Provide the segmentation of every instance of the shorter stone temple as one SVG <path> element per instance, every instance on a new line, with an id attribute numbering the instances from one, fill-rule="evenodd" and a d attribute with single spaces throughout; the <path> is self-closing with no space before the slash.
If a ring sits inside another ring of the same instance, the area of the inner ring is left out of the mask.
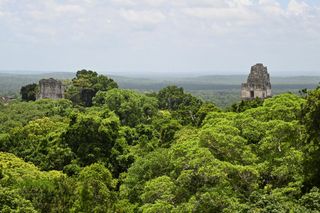
<path id="1" fill-rule="evenodd" d="M 260 63 L 257 64 L 251 67 L 251 71 L 248 77 L 247 82 L 248 83 L 243 83 L 241 87 L 241 99 L 244 100 L 248 100 L 258 98 L 263 98 L 261 99 L 267 98 L 272 96 L 271 91 L 271 87 L 270 78 L 269 74 L 267 70 L 267 67 Z"/>
<path id="2" fill-rule="evenodd" d="M 49 79 L 43 79 L 39 81 L 40 91 L 40 93 L 38 99 L 50 98 L 51 99 L 59 99 L 64 98 L 64 93 L 65 89 L 63 84 L 61 81 L 51 78 Z"/>

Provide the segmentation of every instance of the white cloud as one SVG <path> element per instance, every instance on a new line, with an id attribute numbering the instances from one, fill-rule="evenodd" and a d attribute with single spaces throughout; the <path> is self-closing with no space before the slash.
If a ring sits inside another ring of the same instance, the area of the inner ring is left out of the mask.
<path id="1" fill-rule="evenodd" d="M 62 14 L 70 13 L 79 14 L 83 14 L 85 11 L 86 10 L 82 7 L 78 5 L 74 5 L 68 4 L 70 5 L 58 5 L 55 9 L 54 11 Z"/>
<path id="2" fill-rule="evenodd" d="M 57 3 L 54 1 L 44 1 L 40 3 L 35 5 L 32 5 L 32 9 L 31 9 L 25 13 L 30 14 L 31 18 L 35 19 L 36 21 L 39 20 L 57 20 L 60 18 L 68 18 L 71 16 L 77 16 L 85 14 L 86 11 L 84 6 L 80 5 L 72 4 L 61 4 Z"/>
<path id="3" fill-rule="evenodd" d="M 234 6 L 252 6 L 253 4 L 252 0 L 232 0 L 234 1 L 230 1 L 229 4 L 229 5 Z"/>
<path id="4" fill-rule="evenodd" d="M 148 24 L 158 24 L 162 22 L 166 19 L 166 16 L 160 11 L 153 11 L 145 10 L 141 11 L 131 10 L 122 10 L 121 9 L 120 14 L 126 21 L 135 23 Z"/>
<path id="5" fill-rule="evenodd" d="M 123 6 L 130 6 L 128 7 L 132 6 L 135 6 L 137 4 L 136 1 L 132 0 L 111 0 L 111 1 L 114 5 Z"/>
<path id="6" fill-rule="evenodd" d="M 310 10 L 311 8 L 307 3 L 303 2 L 304 1 L 299 2 L 296 0 L 290 0 L 289 4 L 288 5 L 288 12 L 293 14 L 296 15 L 300 15 L 304 14 Z"/>
<path id="7" fill-rule="evenodd" d="M 154 7 L 158 7 L 169 2 L 168 0 L 140 0 L 138 1 L 134 0 L 111 0 L 112 3 L 119 6 L 129 6 L 127 7 L 133 6 Z"/>
<path id="8" fill-rule="evenodd" d="M 149 30 L 155 29 L 161 24 L 162 33 L 173 31 L 183 33 L 189 28 L 190 33 L 200 31 L 194 34 L 222 32 L 219 35 L 231 33 L 248 31 L 248 34 L 260 33 L 255 28 L 260 28 L 264 26 L 271 33 L 274 28 L 282 27 L 287 25 L 287 28 L 294 28 L 299 25 L 304 25 L 309 27 L 313 25 L 317 25 L 316 20 L 309 15 L 319 17 L 320 12 L 303 1 L 290 0 L 287 7 L 282 7 L 277 0 L 261 0 L 257 1 L 249 0 L 142 0 L 138 1 L 134 0 L 108 0 L 104 2 L 93 0 L 68 0 L 64 1 L 50 0 L 43 1 L 37 0 L 23 2 L 17 1 L 0 0 L 1 10 L 1 18 L 7 13 L 11 18 L 6 22 L 10 22 L 17 27 L 11 27 L 18 33 L 35 34 L 36 37 L 39 32 L 50 32 L 49 35 L 59 36 L 64 36 L 70 31 L 78 30 L 84 32 L 92 29 L 93 25 L 97 27 L 96 31 L 102 34 L 108 33 L 118 35 L 122 32 L 127 33 L 130 28 L 133 30 L 146 28 Z M 292 16 L 300 16 L 301 19 L 295 20 L 292 24 Z M 93 36 L 98 34 L 92 33 Z M 42 28 L 46 30 L 39 30 Z"/>
<path id="9" fill-rule="evenodd" d="M 187 8 L 183 10 L 185 14 L 191 16 L 199 18 L 206 18 L 211 19 L 215 21 L 225 21 L 232 20 L 237 21 L 242 20 L 246 20 L 249 22 L 254 19 L 257 18 L 255 13 L 241 8 L 233 8 L 229 7 L 231 8 Z"/>
<path id="10" fill-rule="evenodd" d="M 130 49 L 130 45 L 134 44 L 138 48 L 148 48 L 153 45 L 162 48 L 177 45 L 182 48 L 189 46 L 194 48 L 201 46 L 204 50 L 219 43 L 250 46 L 254 43 L 264 46 L 277 43 L 286 44 L 291 42 L 295 44 L 311 40 L 320 43 L 320 7 L 308 4 L 308 0 L 291 0 L 285 5 L 279 0 L 107 0 L 103 1 L 97 0 L 0 0 L 0 43 L 4 43 L 9 40 L 20 44 L 37 43 L 41 45 L 59 45 L 63 48 L 65 46 L 99 46 L 108 45 L 117 48 Z"/>

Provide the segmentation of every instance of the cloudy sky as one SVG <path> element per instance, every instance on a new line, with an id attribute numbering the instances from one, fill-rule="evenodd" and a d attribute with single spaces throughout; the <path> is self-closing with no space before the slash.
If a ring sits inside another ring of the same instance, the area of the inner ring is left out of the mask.
<path id="1" fill-rule="evenodd" d="M 320 0 L 314 0 L 0 0 L 0 70 L 74 71 L 83 68 L 118 74 L 147 72 L 154 73 L 240 74 L 247 73 L 251 65 L 257 62 L 262 62 L 268 66 L 270 72 L 277 74 L 320 74 Z"/>

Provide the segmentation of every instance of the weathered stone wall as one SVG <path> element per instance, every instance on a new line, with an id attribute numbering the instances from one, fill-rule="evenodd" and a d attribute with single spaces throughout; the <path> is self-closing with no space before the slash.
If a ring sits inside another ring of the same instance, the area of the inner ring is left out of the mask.
<path id="1" fill-rule="evenodd" d="M 43 79 L 39 81 L 40 89 L 39 99 L 47 98 L 54 99 L 59 99 L 64 98 L 64 90 L 65 90 L 64 86 L 61 81 L 51 78 L 49 79 Z"/>
<path id="2" fill-rule="evenodd" d="M 243 83 L 241 87 L 241 97 L 244 101 L 245 99 L 264 98 L 271 97 L 272 93 L 271 92 L 271 88 L 270 77 L 266 67 L 259 63 L 251 67 L 251 70 L 247 80 L 247 83 Z"/>

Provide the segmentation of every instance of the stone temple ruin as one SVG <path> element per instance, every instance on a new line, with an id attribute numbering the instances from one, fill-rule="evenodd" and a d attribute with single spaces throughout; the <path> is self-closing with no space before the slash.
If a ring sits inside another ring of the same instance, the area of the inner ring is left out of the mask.
<path id="1" fill-rule="evenodd" d="M 248 77 L 247 82 L 248 83 L 243 83 L 241 87 L 241 99 L 244 100 L 248 100 L 258 98 L 263 98 L 261 99 L 267 98 L 272 96 L 271 91 L 271 87 L 270 78 L 269 74 L 267 70 L 267 67 L 260 63 L 257 64 L 251 67 L 251 71 Z"/>
<path id="2" fill-rule="evenodd" d="M 38 99 L 50 98 L 51 99 L 59 99 L 64 98 L 64 93 L 65 89 L 63 84 L 61 81 L 51 78 L 49 79 L 43 79 L 39 81 L 40 89 L 40 93 Z"/>

